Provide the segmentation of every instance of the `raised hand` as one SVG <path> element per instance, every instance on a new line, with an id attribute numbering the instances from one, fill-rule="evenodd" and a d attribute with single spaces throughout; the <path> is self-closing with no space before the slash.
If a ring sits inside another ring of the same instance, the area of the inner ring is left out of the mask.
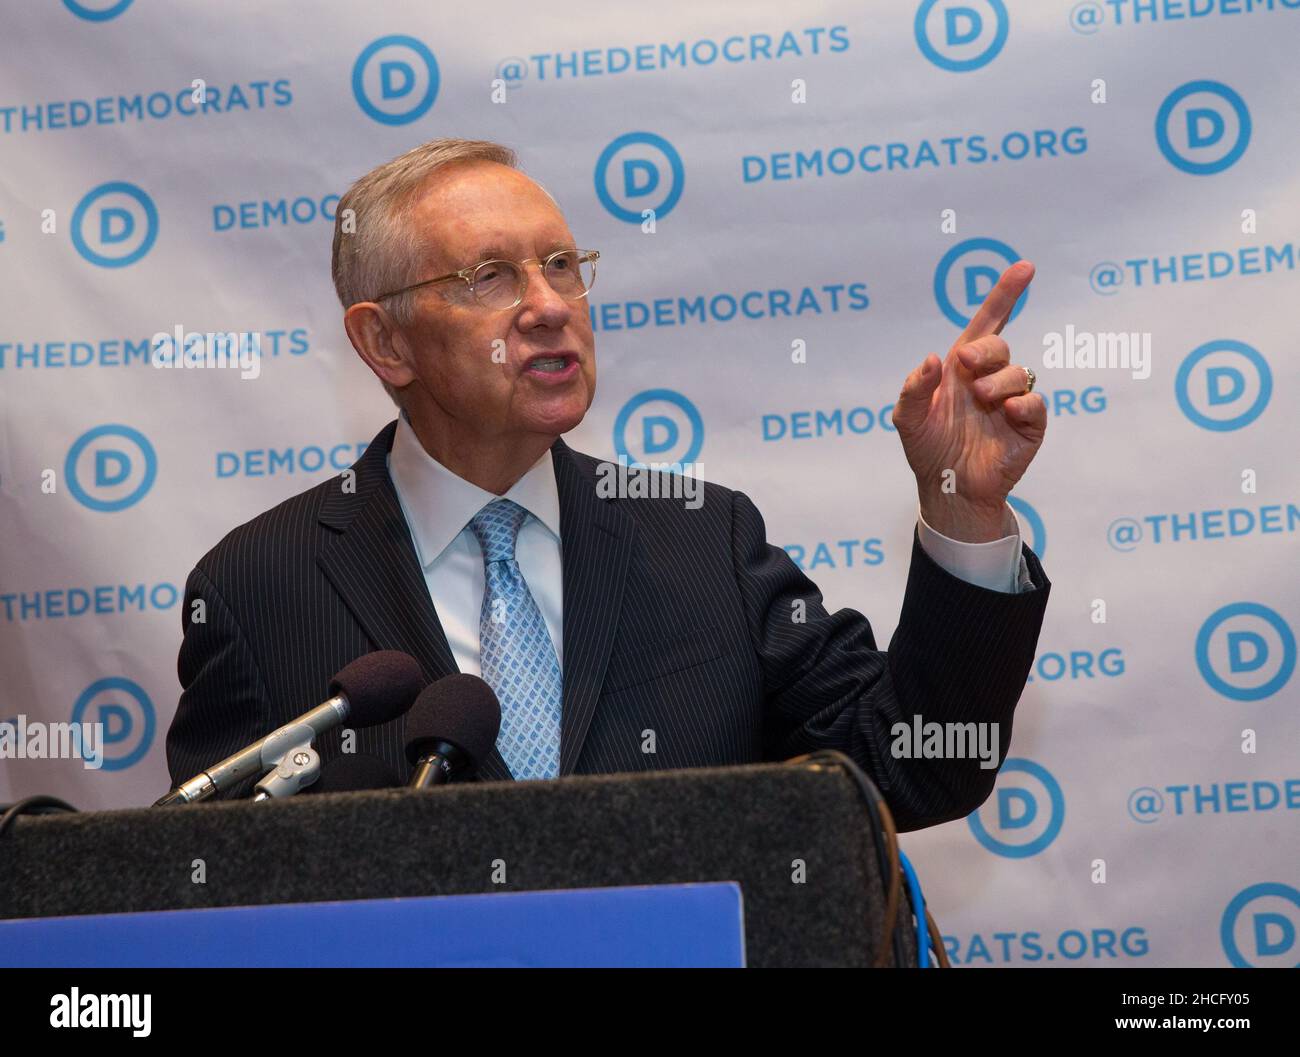
<path id="1" fill-rule="evenodd" d="M 1041 446 L 1046 431 L 1046 406 L 1040 394 L 1027 392 L 1029 375 L 1025 367 L 1011 364 L 1009 346 L 999 335 L 1034 274 L 1032 263 L 1022 260 L 1007 269 L 943 360 L 931 353 L 906 379 L 891 416 L 916 479 L 923 518 L 936 532 L 965 542 L 982 542 L 1008 535 L 1005 500 Z"/>

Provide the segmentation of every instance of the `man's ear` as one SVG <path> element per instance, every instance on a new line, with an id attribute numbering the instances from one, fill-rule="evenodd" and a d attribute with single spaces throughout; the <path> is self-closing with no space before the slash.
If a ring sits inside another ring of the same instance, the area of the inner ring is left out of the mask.
<path id="1" fill-rule="evenodd" d="M 410 344 L 387 311 L 376 302 L 359 302 L 349 307 L 344 314 L 344 327 L 355 350 L 376 376 L 383 382 L 399 390 L 411 383 L 415 378 Z"/>

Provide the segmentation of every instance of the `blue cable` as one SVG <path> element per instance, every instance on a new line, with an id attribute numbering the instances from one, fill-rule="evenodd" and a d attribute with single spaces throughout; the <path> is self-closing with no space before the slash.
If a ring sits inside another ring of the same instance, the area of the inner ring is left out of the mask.
<path id="1" fill-rule="evenodd" d="M 918 964 L 921 969 L 931 967 L 929 954 L 930 950 L 925 910 L 925 904 L 919 880 L 914 869 L 904 853 L 899 849 L 899 858 L 904 874 L 917 925 Z"/>

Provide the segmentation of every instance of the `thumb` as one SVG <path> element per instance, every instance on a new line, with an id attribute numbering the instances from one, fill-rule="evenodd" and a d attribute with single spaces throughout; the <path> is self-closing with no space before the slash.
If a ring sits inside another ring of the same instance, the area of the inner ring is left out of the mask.
<path id="1" fill-rule="evenodd" d="M 894 408 L 892 419 L 896 428 L 903 432 L 910 432 L 923 424 L 929 412 L 931 397 L 941 381 L 942 365 L 937 355 L 931 354 L 907 376 Z"/>

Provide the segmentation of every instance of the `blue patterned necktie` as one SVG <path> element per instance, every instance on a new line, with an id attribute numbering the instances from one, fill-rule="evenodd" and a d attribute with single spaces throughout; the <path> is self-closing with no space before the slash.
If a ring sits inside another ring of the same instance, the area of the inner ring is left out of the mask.
<path id="1" fill-rule="evenodd" d="M 529 513 L 513 501 L 499 498 L 489 502 L 469 523 L 481 546 L 485 564 L 485 586 L 480 625 L 481 676 L 494 689 L 501 704 L 502 716 L 497 746 L 515 779 L 557 778 L 559 770 L 562 687 L 561 669 L 547 627 L 514 556 L 518 533 Z"/>

